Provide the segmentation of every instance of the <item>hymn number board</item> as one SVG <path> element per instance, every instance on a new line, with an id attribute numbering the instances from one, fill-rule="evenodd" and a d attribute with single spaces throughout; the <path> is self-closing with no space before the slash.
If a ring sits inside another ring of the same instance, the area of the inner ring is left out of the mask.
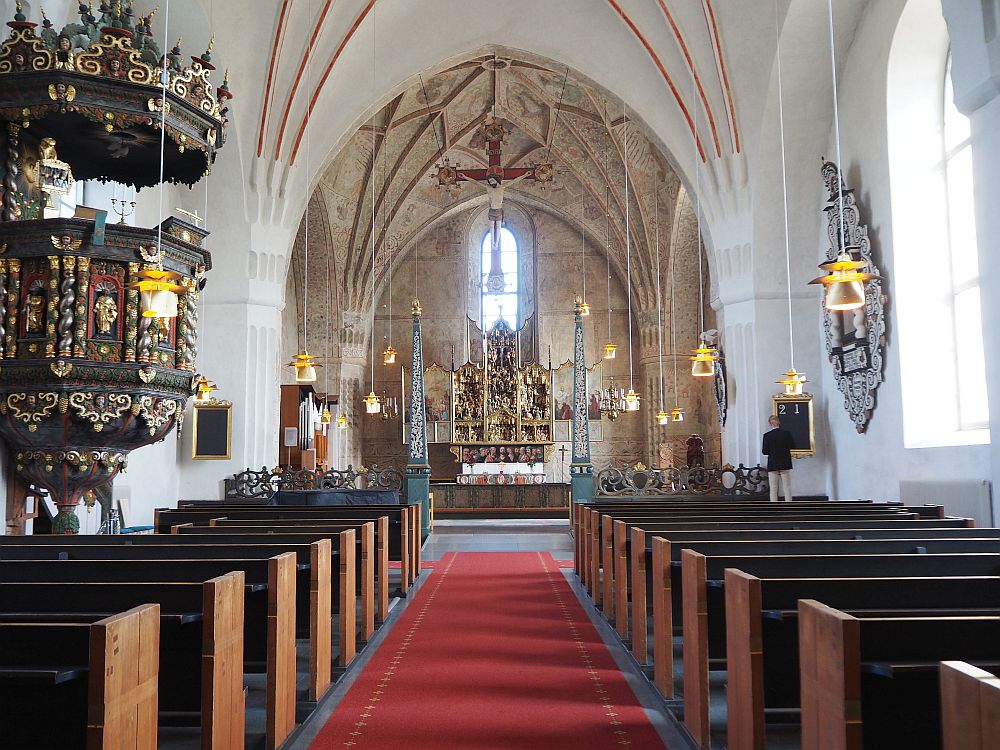
<path id="1" fill-rule="evenodd" d="M 772 402 L 772 414 L 779 416 L 781 427 L 792 433 L 796 447 L 792 452 L 792 457 L 802 457 L 815 455 L 814 419 L 813 414 L 813 401 L 811 395 L 787 396 L 783 395 L 774 395 Z"/>

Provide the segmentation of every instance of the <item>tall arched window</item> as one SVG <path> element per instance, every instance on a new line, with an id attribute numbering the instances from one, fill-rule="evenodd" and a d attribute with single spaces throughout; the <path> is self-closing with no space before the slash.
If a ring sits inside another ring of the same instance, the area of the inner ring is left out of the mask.
<path id="1" fill-rule="evenodd" d="M 972 159 L 969 120 L 956 109 L 951 84 L 949 39 L 939 0 L 909 0 L 904 7 L 893 40 L 888 70 L 886 111 L 892 208 L 892 299 L 898 331 L 904 446 L 912 448 L 989 443 L 988 410 L 979 291 L 978 251 L 973 199 Z"/>
<path id="2" fill-rule="evenodd" d="M 944 77 L 943 117 L 943 139 L 941 172 L 946 188 L 946 194 L 951 286 L 949 292 L 955 340 L 955 358 L 959 427 L 965 430 L 987 427 L 989 418 L 986 383 L 979 281 L 978 252 L 974 206 L 971 137 L 969 120 L 955 106 L 951 78 L 951 59 L 949 55 Z"/>
<path id="3" fill-rule="evenodd" d="M 482 242 L 481 251 L 481 321 L 484 330 L 489 330 L 498 319 L 504 319 L 512 329 L 516 330 L 518 326 L 519 302 L 519 262 L 517 242 L 512 232 L 505 228 L 501 228 L 499 254 L 495 260 L 492 253 L 491 232 L 487 232 Z"/>

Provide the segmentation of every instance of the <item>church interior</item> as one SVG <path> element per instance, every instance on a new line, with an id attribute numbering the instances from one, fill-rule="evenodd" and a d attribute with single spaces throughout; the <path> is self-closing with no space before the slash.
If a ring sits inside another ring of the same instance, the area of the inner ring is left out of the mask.
<path id="1" fill-rule="evenodd" d="M 1000 213 L 1000 0 L 216 0 L 0 0 L 0 463 L 6 521 L 0 532 L 0 748 L 115 750 L 325 750 L 333 748 L 668 748 L 674 750 L 1000 749 L 1000 507 L 994 499 L 991 417 L 1000 404 L 1000 296 L 984 279 L 1000 278 Z"/>

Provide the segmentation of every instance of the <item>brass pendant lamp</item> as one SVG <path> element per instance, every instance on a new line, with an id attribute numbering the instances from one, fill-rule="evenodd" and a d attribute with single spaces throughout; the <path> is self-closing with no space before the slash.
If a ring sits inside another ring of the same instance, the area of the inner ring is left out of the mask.
<path id="1" fill-rule="evenodd" d="M 611 303 L 611 278 L 610 257 L 611 253 L 610 232 L 610 185 L 609 162 L 609 150 L 605 151 L 605 165 L 606 195 L 605 205 L 606 221 L 606 270 L 608 326 L 608 339 L 603 348 L 603 359 L 607 360 L 616 359 L 617 346 L 612 341 L 612 315 L 613 311 Z M 605 102 L 605 115 L 606 135 L 610 141 L 611 136 L 608 121 L 607 105 Z"/>
<path id="2" fill-rule="evenodd" d="M 310 133 L 311 105 L 306 109 L 305 122 L 305 159 L 304 170 L 305 192 L 305 207 L 303 265 L 303 350 L 287 365 L 295 368 L 295 378 L 297 383 L 304 384 L 316 383 L 317 378 L 316 367 L 318 367 L 313 356 L 308 353 L 308 278 L 309 238 L 310 156 Z M 308 84 L 311 65 L 311 59 L 307 56 L 305 73 L 306 83 Z"/>
<path id="3" fill-rule="evenodd" d="M 862 270 L 868 266 L 867 262 L 854 260 L 852 253 L 858 249 L 847 244 L 844 210 L 844 189 L 838 175 L 839 217 L 839 252 L 834 260 L 820 264 L 819 268 L 828 273 L 812 280 L 808 284 L 822 284 L 825 290 L 824 303 L 827 309 L 841 311 L 856 309 L 864 306 L 866 301 L 864 282 L 881 277 Z M 839 103 L 832 0 L 828 0 L 833 102 L 834 131 L 838 165 L 842 168 L 843 163 L 842 159 L 839 114 Z"/>
<path id="4" fill-rule="evenodd" d="M 787 179 L 783 109 L 783 97 L 780 34 L 776 21 L 775 29 L 779 125 L 781 160 L 784 228 L 788 317 L 789 347 L 791 366 L 777 382 L 785 387 L 785 395 L 802 395 L 802 386 L 807 380 L 804 374 L 798 372 L 794 366 L 793 312 L 792 308 L 789 229 L 787 193 Z"/>
<path id="5" fill-rule="evenodd" d="M 634 390 L 633 367 L 632 312 L 631 255 L 630 244 L 630 212 L 629 189 L 628 140 L 628 127 L 627 108 L 623 101 L 623 148 L 624 180 L 625 218 L 626 252 L 626 273 L 628 320 L 629 388 L 625 396 L 626 411 L 635 412 L 640 410 L 640 395 Z"/>
<path id="6" fill-rule="evenodd" d="M 699 320 L 699 346 L 693 350 L 693 356 L 688 358 L 692 362 L 691 371 L 692 377 L 713 377 L 715 373 L 715 364 L 718 359 L 718 352 L 709 345 L 705 338 L 704 329 L 703 274 L 701 214 L 700 205 L 700 166 L 699 162 L 697 130 L 698 126 L 698 109 L 695 105 L 694 112 L 694 164 L 696 183 L 695 201 L 693 205 L 696 214 L 697 230 L 697 242 L 696 249 L 698 265 L 699 291 L 699 306 L 698 310 Z M 696 101 L 696 84 L 692 65 L 692 101 Z"/>
<path id="7" fill-rule="evenodd" d="M 377 151 L 376 140 L 375 119 L 377 112 L 377 107 L 373 112 L 371 120 L 372 140 L 372 162 L 370 175 L 371 193 L 371 220 L 372 254 L 371 276 L 372 290 L 372 323 L 370 335 L 371 355 L 371 391 L 364 399 L 366 413 L 371 416 L 378 415 L 382 408 L 381 397 L 375 393 L 375 331 L 376 295 L 376 194 L 375 190 L 376 166 L 375 162 Z M 374 98 L 375 90 L 375 19 L 373 10 L 372 17 L 372 93 Z"/>

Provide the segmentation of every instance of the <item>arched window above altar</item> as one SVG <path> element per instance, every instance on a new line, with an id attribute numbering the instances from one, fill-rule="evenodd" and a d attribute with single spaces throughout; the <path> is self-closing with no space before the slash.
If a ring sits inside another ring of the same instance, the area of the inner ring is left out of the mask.
<path id="1" fill-rule="evenodd" d="M 481 249 L 481 321 L 483 330 L 489 330 L 498 319 L 506 320 L 512 330 L 518 329 L 519 303 L 519 254 L 517 240 L 509 229 L 502 227 L 500 231 L 498 252 L 494 252 L 492 245 L 492 233 L 488 231 L 483 239 Z"/>

